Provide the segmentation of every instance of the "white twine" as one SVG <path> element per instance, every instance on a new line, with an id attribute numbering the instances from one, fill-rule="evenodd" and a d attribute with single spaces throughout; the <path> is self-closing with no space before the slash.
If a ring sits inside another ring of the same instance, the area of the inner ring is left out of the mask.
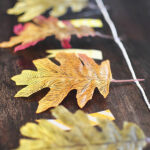
<path id="1" fill-rule="evenodd" d="M 116 43 L 120 48 L 125 59 L 129 69 L 133 78 L 134 79 L 137 86 L 141 92 L 141 93 L 148 108 L 150 111 L 150 104 L 148 99 L 146 95 L 144 90 L 140 84 L 138 80 L 137 82 L 137 78 L 133 68 L 130 60 L 126 50 L 118 35 L 116 28 L 107 11 L 106 6 L 105 8 L 104 4 L 102 0 L 96 0 L 98 6 L 103 15 L 111 30 L 114 40 Z"/>

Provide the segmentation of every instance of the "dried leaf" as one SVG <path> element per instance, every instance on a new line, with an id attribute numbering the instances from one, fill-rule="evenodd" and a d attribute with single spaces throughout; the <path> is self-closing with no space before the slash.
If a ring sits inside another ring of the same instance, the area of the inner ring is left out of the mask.
<path id="1" fill-rule="evenodd" d="M 57 53 L 62 52 L 69 53 L 73 53 L 77 54 L 78 57 L 78 54 L 83 54 L 87 55 L 87 56 L 92 58 L 95 59 L 102 60 L 103 59 L 102 52 L 100 50 L 88 49 L 53 49 L 45 51 L 50 54 L 46 57 L 50 58 L 55 57 Z"/>
<path id="2" fill-rule="evenodd" d="M 100 93 L 106 98 L 109 92 L 109 85 L 112 78 L 110 67 L 110 64 L 108 60 L 104 61 L 99 65 L 94 62 L 94 60 L 83 54 L 78 54 L 78 56 L 75 55 L 77 54 L 62 53 L 58 53 L 55 58 L 61 65 L 59 66 L 55 64 L 47 58 L 35 60 L 33 62 L 37 69 L 37 71 L 25 70 L 19 75 L 12 77 L 12 80 L 16 82 L 16 85 L 27 85 L 27 86 L 18 92 L 15 96 L 16 97 L 27 97 L 38 91 L 39 91 L 44 88 L 50 88 L 50 90 L 46 96 L 39 101 L 39 105 L 37 110 L 37 114 L 44 111 L 51 107 L 54 107 L 60 104 L 63 100 L 68 94 L 71 90 L 76 89 L 77 91 L 77 96 L 76 96 L 79 107 L 82 108 L 88 101 L 92 99 L 93 93 L 95 88 L 97 87 Z"/>
<path id="3" fill-rule="evenodd" d="M 88 0 L 18 0 L 18 1 L 13 8 L 9 9 L 8 9 L 7 13 L 9 14 L 18 15 L 24 14 L 18 18 L 18 21 L 21 22 L 25 22 L 33 19 L 33 18 L 42 14 L 46 11 L 52 8 L 52 10 L 50 14 L 51 16 L 55 16 L 56 17 L 64 15 L 67 11 L 67 8 L 70 7 L 71 7 L 73 12 L 80 12 L 83 8 L 87 6 Z"/>
<path id="4" fill-rule="evenodd" d="M 14 31 L 17 35 L 18 36 L 11 37 L 9 41 L 0 43 L 0 47 L 6 48 L 8 47 L 12 47 L 16 45 L 20 44 L 19 46 L 15 47 L 15 51 L 23 50 L 24 49 L 28 47 L 32 46 L 36 44 L 40 41 L 44 40 L 46 37 L 50 36 L 55 35 L 56 39 L 60 40 L 63 47 L 66 48 L 71 48 L 71 45 L 69 44 L 71 37 L 71 35 L 76 35 L 80 38 L 84 36 L 93 36 L 95 35 L 95 31 L 91 28 L 87 26 L 83 26 L 77 27 L 73 26 L 69 21 L 60 21 L 57 19 L 52 17 L 46 18 L 42 16 L 38 17 L 33 20 L 33 23 L 27 23 L 24 25 L 18 24 L 20 25 L 15 26 Z"/>
<path id="5" fill-rule="evenodd" d="M 62 130 L 49 122 L 45 120 L 38 120 L 38 124 L 32 123 L 28 123 L 20 129 L 22 135 L 31 139 L 21 139 L 19 148 L 16 149 L 19 150 L 73 150 L 141 150 L 145 147 L 146 143 L 146 138 L 142 130 L 137 125 L 133 123 L 125 122 L 121 131 L 115 124 L 115 123 L 109 120 L 98 119 L 98 126 L 103 130 L 101 131 L 94 127 L 90 125 L 90 121 L 85 113 L 79 110 L 74 114 L 71 113 L 66 109 L 62 106 L 59 106 L 52 111 L 53 115 L 64 123 L 71 127 L 71 130 L 67 131 Z"/>

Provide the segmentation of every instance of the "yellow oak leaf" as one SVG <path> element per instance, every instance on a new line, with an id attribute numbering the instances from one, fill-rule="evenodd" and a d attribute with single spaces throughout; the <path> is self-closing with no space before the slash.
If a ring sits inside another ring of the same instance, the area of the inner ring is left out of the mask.
<path id="1" fill-rule="evenodd" d="M 43 89 L 44 88 L 50 88 L 50 91 L 39 101 L 39 105 L 37 110 L 37 114 L 44 111 L 51 107 L 55 107 L 61 103 L 71 90 L 76 89 L 77 93 L 76 98 L 77 98 L 77 102 L 80 108 L 84 107 L 87 102 L 92 99 L 93 93 L 95 88 L 97 87 L 100 93 L 106 98 L 109 92 L 109 85 L 112 78 L 112 76 L 110 68 L 110 64 L 108 60 L 104 61 L 99 65 L 94 62 L 94 60 L 83 54 L 78 54 L 78 57 L 76 54 L 72 53 L 73 54 L 67 53 L 58 53 L 55 58 L 60 64 L 60 66 L 57 65 L 47 58 L 46 58 L 35 60 L 33 62 L 37 69 L 37 71 L 25 70 L 19 75 L 12 77 L 12 80 L 16 82 L 16 85 L 27 85 L 27 86 L 18 92 L 15 96 L 16 97 L 28 97 L 34 93 Z"/>
<path id="2" fill-rule="evenodd" d="M 21 22 L 25 22 L 33 19 L 33 18 L 42 14 L 46 11 L 50 9 L 52 9 L 52 11 L 50 13 L 51 16 L 55 16 L 56 17 L 64 15 L 67 11 L 67 8 L 70 7 L 71 7 L 73 12 L 80 12 L 83 8 L 87 6 L 88 0 L 18 0 L 18 1 L 13 8 L 9 9 L 8 9 L 7 13 L 10 14 L 17 15 L 21 15 L 19 18 L 18 21 Z M 22 15 L 20 14 L 24 14 Z"/>
<path id="3" fill-rule="evenodd" d="M 16 52 L 17 51 L 22 50 L 28 47 L 32 46 L 36 44 L 40 41 L 44 40 L 46 37 L 50 36 L 55 35 L 56 39 L 60 40 L 61 42 L 62 47 L 66 48 L 70 48 L 72 46 L 69 44 L 71 37 L 71 35 L 75 35 L 80 38 L 80 37 L 85 36 L 93 36 L 95 35 L 95 31 L 90 27 L 86 26 L 82 26 L 76 27 L 68 21 L 60 21 L 56 18 L 52 17 L 46 18 L 42 16 L 36 17 L 38 18 L 33 19 L 33 23 L 27 23 L 24 25 L 18 24 L 14 29 L 14 31 L 17 35 L 10 38 L 11 39 L 7 42 L 4 42 L 0 43 L 0 47 L 5 48 L 12 47 L 16 45 L 19 45 L 17 46 L 16 46 L 14 51 Z"/>
<path id="4" fill-rule="evenodd" d="M 84 112 L 80 110 L 73 114 L 66 109 L 62 106 L 58 106 L 58 107 L 52 110 L 53 116 L 60 120 L 64 124 L 70 127 L 70 130 L 66 131 L 61 129 L 47 120 L 38 120 L 38 124 L 34 123 L 28 123 L 21 127 L 20 131 L 23 136 L 28 137 L 20 139 L 19 146 L 16 150 L 142 150 L 147 144 L 148 139 L 145 135 L 142 129 L 137 125 L 133 123 L 128 122 L 124 122 L 122 130 L 112 121 L 106 119 L 94 118 L 97 120 L 98 124 L 97 123 L 98 128 L 95 127 L 90 124 L 90 120 Z M 97 129 L 99 128 L 102 130 Z"/>

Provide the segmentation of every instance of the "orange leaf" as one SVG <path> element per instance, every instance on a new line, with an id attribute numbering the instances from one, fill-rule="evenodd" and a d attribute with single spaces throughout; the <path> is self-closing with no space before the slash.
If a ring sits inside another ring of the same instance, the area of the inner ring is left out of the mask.
<path id="1" fill-rule="evenodd" d="M 16 36 L 11 37 L 9 41 L 0 43 L 0 47 L 6 48 L 8 47 L 12 47 L 16 45 L 20 44 L 19 46 L 15 47 L 15 52 L 26 48 L 32 46 L 36 44 L 40 41 L 45 39 L 46 37 L 50 36 L 55 35 L 56 39 L 60 40 L 63 47 L 65 48 L 69 48 L 71 47 L 69 43 L 71 38 L 71 35 L 77 35 L 79 38 L 83 36 L 89 36 L 89 35 L 93 36 L 95 35 L 95 31 L 90 27 L 84 26 L 76 27 L 72 25 L 69 21 L 60 21 L 57 19 L 53 17 L 46 18 L 42 16 L 39 16 L 33 20 L 33 23 L 26 23 L 24 26 L 20 24 L 15 27 L 14 30 L 14 32 L 18 35 Z"/>
<path id="2" fill-rule="evenodd" d="M 80 108 L 84 107 L 87 102 L 92 99 L 93 93 L 95 88 L 97 87 L 100 93 L 106 98 L 109 92 L 109 85 L 112 78 L 112 77 L 109 60 L 103 61 L 100 65 L 96 64 L 94 60 L 83 54 L 79 54 L 77 55 L 73 53 L 57 53 L 55 59 L 60 63 L 60 67 L 47 58 L 35 60 L 33 62 L 37 69 L 37 71 L 25 70 L 19 75 L 12 77 L 12 80 L 16 82 L 16 85 L 27 85 L 27 86 L 18 92 L 15 96 L 16 97 L 27 97 L 38 91 L 39 91 L 44 88 L 50 88 L 50 90 L 46 96 L 42 98 L 39 102 L 39 107 L 38 105 L 37 113 L 43 112 L 44 111 L 51 107 L 55 107 L 61 103 L 71 90 L 76 89 L 77 91 L 77 96 L 76 96 L 78 104 Z"/>

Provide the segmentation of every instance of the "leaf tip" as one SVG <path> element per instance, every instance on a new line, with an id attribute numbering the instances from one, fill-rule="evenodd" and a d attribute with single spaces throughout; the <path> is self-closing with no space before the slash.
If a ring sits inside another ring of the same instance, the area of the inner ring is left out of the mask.
<path id="1" fill-rule="evenodd" d="M 20 97 L 18 93 L 14 95 L 15 98 Z"/>
<path id="2" fill-rule="evenodd" d="M 10 14 L 10 16 L 13 12 L 11 8 L 7 10 L 7 14 Z"/>
<path id="3" fill-rule="evenodd" d="M 15 76 L 14 76 L 10 78 L 12 79 L 11 80 L 15 82 L 17 82 L 15 80 Z"/>
<path id="4" fill-rule="evenodd" d="M 82 103 L 78 103 L 79 108 L 81 108 L 81 109 L 85 106 L 85 102 L 84 104 Z"/>
<path id="5" fill-rule="evenodd" d="M 39 106 L 36 111 L 36 114 L 38 114 L 42 112 L 43 112 L 40 108 L 39 110 Z"/>

